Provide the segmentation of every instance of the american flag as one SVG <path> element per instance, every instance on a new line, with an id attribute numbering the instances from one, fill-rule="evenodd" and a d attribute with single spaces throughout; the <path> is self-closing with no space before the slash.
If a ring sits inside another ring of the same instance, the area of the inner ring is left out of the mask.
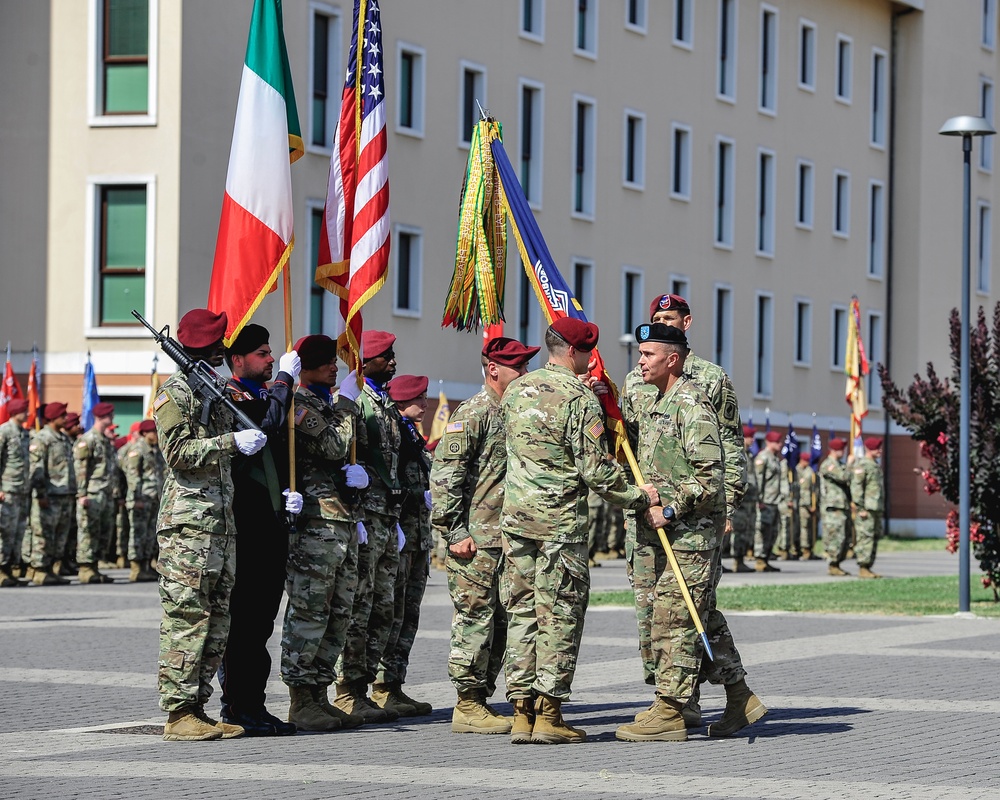
<path id="1" fill-rule="evenodd" d="M 334 137 L 324 218 L 325 235 L 320 236 L 316 282 L 338 296 L 344 331 L 339 333 L 339 349 L 344 360 L 353 368 L 360 364 L 360 345 L 362 326 L 361 308 L 383 285 L 386 278 L 390 245 L 388 167 L 387 162 L 381 21 L 378 0 L 355 0 L 353 34 L 340 118 Z"/>

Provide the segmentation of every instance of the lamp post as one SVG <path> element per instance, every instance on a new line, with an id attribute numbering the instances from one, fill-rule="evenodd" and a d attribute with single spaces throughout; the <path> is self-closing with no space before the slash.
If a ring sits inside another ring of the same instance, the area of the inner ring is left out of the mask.
<path id="1" fill-rule="evenodd" d="M 960 398 L 959 491 L 959 612 L 969 612 L 970 608 L 970 411 L 971 405 L 970 386 L 970 163 L 973 137 L 993 135 L 996 131 L 985 118 L 972 116 L 957 116 L 947 120 L 939 131 L 941 135 L 962 136 L 963 166 L 962 290 L 961 308 Z"/>

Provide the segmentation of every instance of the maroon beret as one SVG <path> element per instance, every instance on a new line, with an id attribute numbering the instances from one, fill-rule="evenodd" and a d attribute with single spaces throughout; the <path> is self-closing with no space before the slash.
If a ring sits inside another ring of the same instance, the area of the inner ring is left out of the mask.
<path id="1" fill-rule="evenodd" d="M 114 414 L 115 409 L 113 404 L 109 402 L 99 402 L 93 407 L 92 411 L 94 418 L 105 417 Z"/>
<path id="2" fill-rule="evenodd" d="M 828 446 L 830 450 L 844 450 L 846 446 L 846 442 L 844 439 L 837 437 L 829 439 Z"/>
<path id="3" fill-rule="evenodd" d="M 140 434 L 142 433 L 155 432 L 156 430 L 156 425 L 154 420 L 150 419 L 145 419 L 138 423 L 138 427 L 137 429 Z"/>
<path id="4" fill-rule="evenodd" d="M 744 425 L 743 429 L 743 433 L 744 437 L 753 437 L 756 431 L 754 427 L 750 425 Z"/>
<path id="5" fill-rule="evenodd" d="M 811 452 L 805 451 L 800 453 L 799 462 L 809 462 L 811 459 Z"/>
<path id="6" fill-rule="evenodd" d="M 324 334 L 315 334 L 300 338 L 295 344 L 293 348 L 298 354 L 301 360 L 303 368 L 309 370 L 315 369 L 330 362 L 337 354 L 337 342 Z"/>
<path id="7" fill-rule="evenodd" d="M 770 431 L 766 433 L 765 438 L 767 442 L 780 442 L 783 440 L 783 436 L 780 432 L 776 431 Z"/>
<path id="8" fill-rule="evenodd" d="M 362 334 L 362 356 L 364 360 L 367 360 L 378 357 L 385 353 L 392 348 L 396 339 L 395 335 L 387 332 L 374 330 L 364 330 Z"/>
<path id="9" fill-rule="evenodd" d="M 81 418 L 79 414 L 75 412 L 70 412 L 66 414 L 65 423 L 66 427 L 70 427 L 79 423 Z"/>
<path id="10" fill-rule="evenodd" d="M 222 340 L 225 334 L 228 322 L 226 311 L 215 313 L 207 309 L 199 308 L 190 311 L 182 317 L 177 327 L 176 336 L 178 340 L 184 347 L 196 350 L 205 349 Z"/>
<path id="11" fill-rule="evenodd" d="M 7 409 L 10 416 L 14 416 L 27 410 L 27 400 L 19 398 L 8 400 Z"/>
<path id="12" fill-rule="evenodd" d="M 403 402 L 415 399 L 427 391 L 428 383 L 428 378 L 425 376 L 407 375 L 401 375 L 392 379 L 387 385 L 388 392 L 391 399 L 395 402 Z"/>
<path id="13" fill-rule="evenodd" d="M 690 308 L 686 300 L 678 295 L 674 294 L 667 294 L 658 296 L 651 302 L 650 309 L 650 320 L 658 311 L 669 310 L 675 310 L 690 313 Z"/>
<path id="14" fill-rule="evenodd" d="M 45 405 L 42 410 L 42 416 L 47 421 L 52 421 L 66 414 L 67 408 L 67 403 L 53 402 Z"/>
<path id="15" fill-rule="evenodd" d="M 482 351 L 482 355 L 490 361 L 510 367 L 519 367 L 527 362 L 539 352 L 540 348 L 525 346 L 518 341 L 507 337 L 496 337 L 488 341 Z"/>
<path id="16" fill-rule="evenodd" d="M 576 349 L 584 352 L 593 350 L 598 345 L 599 331 L 598 326 L 590 322 L 585 322 L 577 318 L 567 316 L 557 319 L 550 325 L 550 329 Z"/>
<path id="17" fill-rule="evenodd" d="M 867 449 L 872 451 L 877 450 L 881 448 L 883 444 L 883 439 L 878 437 L 869 437 L 864 440 L 864 445 Z"/>
<path id="18" fill-rule="evenodd" d="M 116 450 L 120 450 L 124 446 L 129 443 L 128 437 L 124 436 L 122 437 L 118 437 L 113 440 L 113 446 Z"/>

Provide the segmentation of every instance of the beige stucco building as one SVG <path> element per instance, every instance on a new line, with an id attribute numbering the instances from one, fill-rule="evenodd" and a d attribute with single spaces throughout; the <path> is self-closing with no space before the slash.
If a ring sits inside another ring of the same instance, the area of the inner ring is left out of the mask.
<path id="1" fill-rule="evenodd" d="M 466 165 L 468 128 L 479 102 L 504 123 L 505 143 L 555 260 L 602 331 L 602 351 L 613 377 L 622 378 L 636 352 L 620 340 L 645 318 L 653 294 L 675 290 L 694 306 L 693 347 L 731 372 L 745 419 L 823 432 L 847 429 L 843 363 L 848 304 L 858 295 L 868 355 L 905 379 L 931 361 L 946 370 L 948 310 L 960 303 L 961 150 L 957 141 L 936 135 L 945 118 L 958 114 L 992 114 L 998 61 L 996 1 L 888 0 L 382 0 L 394 256 L 386 288 L 365 308 L 366 325 L 396 332 L 400 371 L 427 374 L 454 402 L 479 388 L 478 337 L 439 328 L 444 295 L 453 267 L 458 198 Z M 126 417 L 146 407 L 154 346 L 126 317 L 132 306 L 161 326 L 206 301 L 252 0 L 6 0 L 0 38 L 0 137 L 5 157 L 0 162 L 0 340 L 11 340 L 17 372 L 26 374 L 33 341 L 40 347 L 46 398 L 79 402 L 82 370 L 89 350 L 102 394 L 117 400 Z M 296 335 L 334 328 L 334 304 L 312 287 L 316 217 L 322 206 L 352 20 L 352 3 L 284 0 L 284 26 L 307 155 L 292 167 L 297 244 L 291 260 Z M 912 442 L 894 437 L 888 455 L 893 525 L 900 530 L 942 533 L 944 503 L 922 494 Z M 991 241 L 994 145 L 986 141 L 973 151 L 973 306 L 995 303 Z M 544 326 L 513 258 L 507 277 L 507 333 L 537 343 Z M 281 296 L 267 298 L 257 317 L 282 341 Z M 886 431 L 875 381 L 866 431 Z"/>

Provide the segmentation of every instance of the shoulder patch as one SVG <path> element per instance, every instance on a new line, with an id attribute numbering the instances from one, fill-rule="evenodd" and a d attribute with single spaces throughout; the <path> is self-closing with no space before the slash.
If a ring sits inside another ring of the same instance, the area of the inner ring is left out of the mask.
<path id="1" fill-rule="evenodd" d="M 29 452 L 34 452 L 39 449 L 39 445 L 36 443 L 31 443 L 29 446 Z"/>
<path id="2" fill-rule="evenodd" d="M 445 433 L 455 433 L 464 432 L 464 421 L 457 421 L 448 423 L 445 430 Z"/>
<path id="3" fill-rule="evenodd" d="M 297 426 L 303 419 L 308 412 L 308 409 L 302 407 L 298 407 L 296 411 L 294 419 L 294 424 Z"/>
<path id="4" fill-rule="evenodd" d="M 77 441 L 76 446 L 78 449 L 85 450 L 88 448 L 87 442 L 82 438 Z"/>
<path id="5" fill-rule="evenodd" d="M 604 425 L 602 420 L 598 419 L 586 428 L 586 433 L 595 440 L 599 440 L 603 435 L 605 430 Z"/>
<path id="6" fill-rule="evenodd" d="M 316 436 L 326 427 L 326 423 L 320 415 L 307 408 L 302 408 L 297 410 L 295 417 L 295 428 L 310 436 Z"/>
<path id="7" fill-rule="evenodd" d="M 154 399 L 152 407 L 153 411 L 158 410 L 162 406 L 171 400 L 170 396 L 166 392 L 162 392 Z"/>

